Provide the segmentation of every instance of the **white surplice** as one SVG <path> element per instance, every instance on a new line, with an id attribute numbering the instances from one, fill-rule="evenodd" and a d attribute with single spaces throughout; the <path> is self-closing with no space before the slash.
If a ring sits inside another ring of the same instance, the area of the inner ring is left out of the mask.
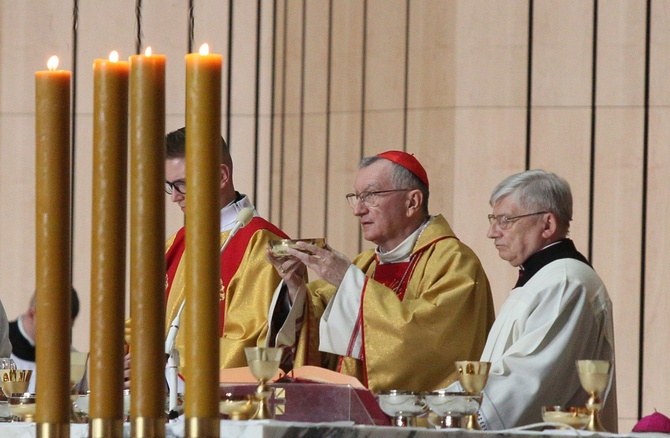
<path id="1" fill-rule="evenodd" d="M 480 422 L 486 429 L 495 430 L 541 422 L 541 407 L 547 405 L 584 406 L 588 394 L 581 388 L 575 362 L 580 359 L 597 359 L 614 361 L 614 342 L 611 301 L 604 284 L 595 271 L 585 263 L 569 258 L 554 260 L 542 268 L 523 286 L 514 289 L 503 305 L 489 334 L 481 359 L 492 363 L 488 381 L 484 390 L 484 399 L 480 412 Z M 601 419 L 608 431 L 616 432 L 616 389 L 613 372 Z M 454 390 L 457 384 L 449 388 Z"/>

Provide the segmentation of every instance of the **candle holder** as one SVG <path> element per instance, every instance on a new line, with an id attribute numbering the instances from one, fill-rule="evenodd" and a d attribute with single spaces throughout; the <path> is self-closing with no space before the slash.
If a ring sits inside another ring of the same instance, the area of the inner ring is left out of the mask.
<path id="1" fill-rule="evenodd" d="M 455 363 L 457 370 L 460 383 L 466 393 L 476 396 L 480 396 L 480 404 L 483 397 L 483 390 L 487 381 L 491 363 L 482 361 L 456 361 Z M 465 428 L 471 430 L 480 430 L 476 412 L 468 416 Z"/>
<path id="2" fill-rule="evenodd" d="M 603 405 L 603 401 L 601 397 L 607 388 L 610 378 L 611 365 L 609 361 L 603 360 L 578 360 L 576 363 L 580 380 L 582 387 L 591 395 L 585 405 L 590 415 L 589 421 L 585 429 L 591 431 L 595 431 L 606 432 L 606 430 L 600 422 L 599 413 Z"/>
<path id="3" fill-rule="evenodd" d="M 258 402 L 258 407 L 255 413 L 251 417 L 251 419 L 271 419 L 275 417 L 269 406 L 269 399 L 272 392 L 267 385 L 267 381 L 277 373 L 283 352 L 283 348 L 257 347 L 246 347 L 245 352 L 247 359 L 248 365 L 253 376 L 259 380 L 255 393 L 255 397 Z"/>

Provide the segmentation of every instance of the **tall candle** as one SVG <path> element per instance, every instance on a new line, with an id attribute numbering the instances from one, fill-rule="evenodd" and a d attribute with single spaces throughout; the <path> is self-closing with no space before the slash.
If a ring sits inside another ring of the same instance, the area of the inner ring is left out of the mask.
<path id="1" fill-rule="evenodd" d="M 89 411 L 91 436 L 121 436 L 123 424 L 123 369 L 124 347 L 125 282 L 127 157 L 128 89 L 129 67 L 128 62 L 118 61 L 118 52 L 112 52 L 109 59 L 96 59 L 93 64 L 94 86 L 93 131 L 93 189 L 91 283 L 90 407 Z"/>
<path id="2" fill-rule="evenodd" d="M 69 432 L 70 410 L 69 388 L 70 358 L 70 322 L 71 264 L 70 257 L 71 235 L 70 219 L 71 189 L 70 119 L 71 109 L 71 71 L 58 70 L 58 57 L 52 57 L 49 61 L 49 71 L 38 71 L 35 76 L 36 94 L 36 161 L 36 297 L 38 313 L 36 341 L 36 362 L 38 367 L 44 371 L 38 375 L 36 386 L 37 407 L 36 420 L 40 431 L 61 436 L 59 432 Z"/>
<path id="3" fill-rule="evenodd" d="M 133 351 L 131 373 L 131 415 L 135 431 L 132 436 L 165 436 L 164 322 L 165 318 L 165 205 L 164 192 L 165 170 L 165 55 L 150 54 L 152 49 L 148 48 L 144 55 L 130 56 L 130 169 L 131 175 L 130 198 L 131 249 L 130 253 L 131 315 L 131 343 Z"/>
<path id="4" fill-rule="evenodd" d="M 202 46 L 199 54 L 186 54 L 186 178 L 188 185 L 188 201 L 186 205 L 186 297 L 184 326 L 186 338 L 190 340 L 185 351 L 185 376 L 186 390 L 185 408 L 187 436 L 219 436 L 218 386 L 219 366 L 219 336 L 218 332 L 220 268 L 219 239 L 220 220 L 219 189 L 221 176 L 220 171 L 221 103 L 221 78 L 222 56 L 208 53 L 207 45 Z"/>

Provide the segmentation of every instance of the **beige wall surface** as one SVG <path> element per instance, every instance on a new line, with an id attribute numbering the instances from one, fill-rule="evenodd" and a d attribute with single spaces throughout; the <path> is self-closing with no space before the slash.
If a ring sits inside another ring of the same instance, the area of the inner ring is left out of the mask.
<path id="1" fill-rule="evenodd" d="M 667 240 L 670 194 L 667 177 L 670 166 L 670 90 L 665 79 L 670 62 L 670 3 L 665 1 L 503 0 L 209 0 L 196 2 L 192 12 L 183 1 L 143 0 L 139 28 L 134 1 L 79 2 L 76 31 L 71 0 L 1 3 L 0 12 L 0 296 L 11 319 L 23 310 L 35 286 L 34 189 L 34 71 L 43 69 L 50 54 L 59 54 L 64 68 L 75 70 L 73 282 L 80 295 L 83 311 L 75 327 L 75 347 L 88 351 L 89 329 L 92 143 L 92 62 L 115 49 L 127 58 L 139 45 L 167 55 L 167 129 L 184 125 L 184 54 L 205 42 L 224 56 L 222 128 L 234 154 L 236 187 L 254 198 L 261 213 L 294 237 L 326 236 L 331 246 L 351 257 L 370 244 L 364 240 L 343 196 L 352 189 L 359 158 L 391 148 L 414 153 L 426 166 L 431 183 L 430 211 L 445 215 L 462 241 L 477 251 L 491 281 L 497 307 L 505 300 L 517 273 L 499 257 L 486 236 L 489 191 L 505 176 L 530 168 L 545 168 L 566 177 L 572 185 L 576 205 L 571 235 L 607 284 L 614 306 L 619 401 L 620 431 L 629 431 L 641 413 L 670 412 L 670 380 L 662 365 L 670 353 L 668 313 L 670 300 L 663 287 L 670 281 L 664 263 L 670 252 Z M 167 234 L 173 233 L 183 222 L 180 211 L 167 205 Z M 194 23 L 192 39 L 189 34 L 189 13 Z"/>

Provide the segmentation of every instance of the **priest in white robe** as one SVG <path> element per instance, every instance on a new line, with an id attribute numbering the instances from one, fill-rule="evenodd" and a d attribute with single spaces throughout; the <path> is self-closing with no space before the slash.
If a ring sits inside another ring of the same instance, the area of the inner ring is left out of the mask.
<path id="1" fill-rule="evenodd" d="M 609 360 L 614 368 L 614 341 L 611 302 L 605 285 L 586 259 L 567 237 L 572 216 L 572 196 L 568 182 L 554 174 L 539 170 L 532 170 L 508 177 L 495 188 L 489 201 L 494 211 L 489 216 L 490 226 L 487 236 L 493 240 L 500 257 L 519 269 L 519 280 L 503 305 L 489 334 L 481 359 L 492 363 L 479 416 L 480 426 L 485 429 L 497 430 L 541 422 L 541 406 L 584 406 L 588 396 L 581 386 L 576 366 L 576 360 L 586 359 Z M 617 415 L 615 375 L 612 371 L 601 420 L 609 432 L 617 432 Z"/>

